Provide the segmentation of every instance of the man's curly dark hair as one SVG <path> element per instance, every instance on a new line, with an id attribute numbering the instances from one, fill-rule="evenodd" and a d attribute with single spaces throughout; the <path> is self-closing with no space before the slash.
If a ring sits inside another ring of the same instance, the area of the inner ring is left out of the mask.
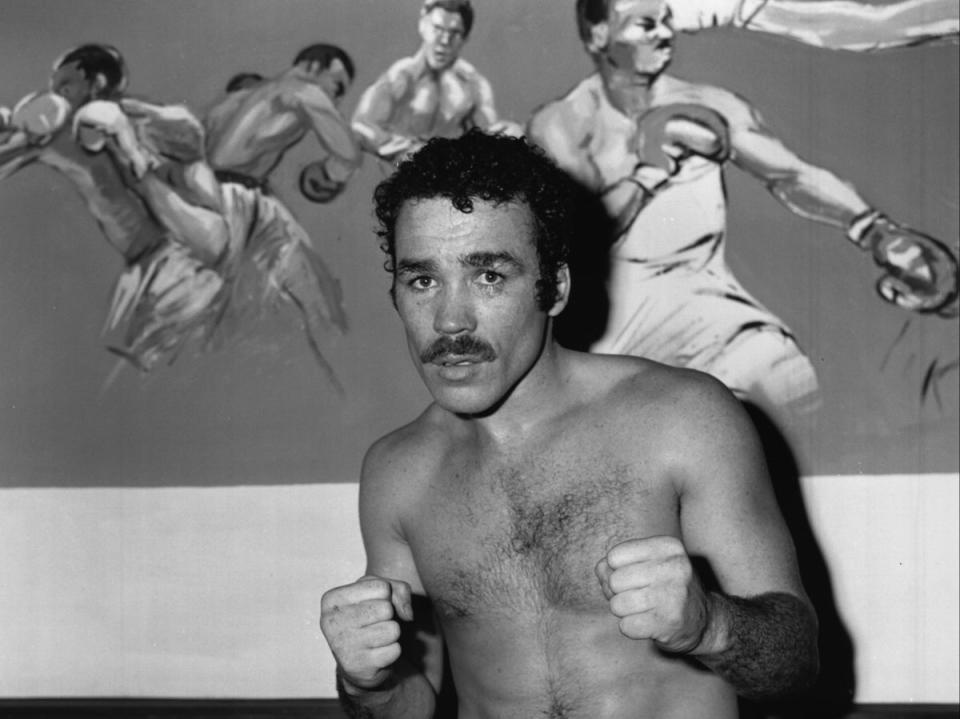
<path id="1" fill-rule="evenodd" d="M 540 149 L 519 138 L 488 134 L 474 128 L 458 138 L 433 138 L 410 158 L 401 163 L 394 174 L 379 184 L 374 192 L 375 212 L 380 224 L 381 249 L 389 256 L 384 267 L 392 274 L 396 269 L 395 229 L 398 217 L 406 202 L 445 197 L 461 212 L 471 212 L 475 199 L 493 204 L 524 203 L 531 209 L 536 229 L 535 243 L 538 256 L 540 277 L 537 281 L 537 301 L 542 310 L 550 309 L 558 298 L 557 273 L 567 263 L 577 226 L 573 216 L 578 206 L 578 187 L 566 174 L 550 161 Z"/>

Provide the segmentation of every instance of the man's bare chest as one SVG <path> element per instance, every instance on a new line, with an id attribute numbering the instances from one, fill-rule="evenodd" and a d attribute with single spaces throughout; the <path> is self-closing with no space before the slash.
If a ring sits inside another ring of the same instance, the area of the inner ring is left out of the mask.
<path id="1" fill-rule="evenodd" d="M 406 531 L 422 582 L 442 616 L 463 617 L 494 612 L 539 612 L 546 608 L 592 611 L 602 611 L 606 605 L 593 569 L 611 547 L 626 539 L 676 531 L 676 499 L 672 491 L 640 468 L 583 456 L 575 461 L 557 462 L 542 459 L 519 466 L 480 467 L 453 466 L 431 484 Z"/>
<path id="2" fill-rule="evenodd" d="M 418 78 L 408 90 L 406 99 L 397 106 L 395 120 L 407 125 L 417 133 L 428 133 L 441 136 L 446 131 L 462 132 L 465 120 L 474 112 L 476 104 L 474 94 L 470 86 L 455 76 L 448 73 L 436 78 Z"/>

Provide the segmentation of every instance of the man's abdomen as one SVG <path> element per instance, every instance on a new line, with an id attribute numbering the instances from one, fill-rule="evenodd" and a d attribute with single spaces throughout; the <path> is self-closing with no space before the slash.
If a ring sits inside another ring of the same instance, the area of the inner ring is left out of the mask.
<path id="1" fill-rule="evenodd" d="M 629 639 L 620 634 L 616 617 L 606 612 L 591 614 L 555 611 L 526 615 L 499 615 L 495 610 L 488 616 L 444 622 L 444 630 L 460 707 L 459 719 L 526 719 L 533 716 L 555 719 L 722 719 L 737 717 L 734 691 L 715 675 L 692 660 L 666 656 L 650 642 Z"/>

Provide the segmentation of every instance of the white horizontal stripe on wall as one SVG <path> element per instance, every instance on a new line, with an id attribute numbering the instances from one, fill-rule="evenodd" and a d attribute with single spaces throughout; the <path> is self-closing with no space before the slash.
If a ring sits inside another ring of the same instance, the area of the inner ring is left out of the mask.
<path id="1" fill-rule="evenodd" d="M 0 697 L 112 696 L 262 698 L 334 696 L 333 665 L 317 625 L 321 594 L 328 588 L 353 580 L 363 572 L 363 556 L 356 516 L 357 485 L 353 483 L 267 487 L 129 489 L 0 489 Z M 958 702 L 960 623 L 958 474 L 813 477 L 802 479 L 808 512 L 829 567 L 839 610 L 856 647 L 857 702 Z"/>

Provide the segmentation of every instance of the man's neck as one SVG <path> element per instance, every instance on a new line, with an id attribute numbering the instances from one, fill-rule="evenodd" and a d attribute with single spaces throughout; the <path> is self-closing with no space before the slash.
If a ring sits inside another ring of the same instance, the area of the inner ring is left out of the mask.
<path id="1" fill-rule="evenodd" d="M 317 74 L 312 72 L 302 65 L 294 65 L 282 73 L 281 77 L 288 78 L 293 78 L 306 83 L 318 84 L 319 79 Z"/>
<path id="2" fill-rule="evenodd" d="M 462 420 L 473 425 L 477 433 L 495 444 L 514 444 L 524 442 L 527 437 L 562 412 L 562 408 L 565 404 L 565 376 L 567 371 L 566 352 L 552 338 L 548 337 L 535 364 L 498 405 L 483 415 L 463 416 Z"/>
<path id="3" fill-rule="evenodd" d="M 654 74 L 645 74 L 624 70 L 614 66 L 605 59 L 600 59 L 597 64 L 598 72 L 602 81 L 605 95 L 612 106 L 626 116 L 633 118 L 637 117 L 647 111 L 652 104 L 657 81 L 661 77 L 660 73 Z"/>
<path id="4" fill-rule="evenodd" d="M 437 79 L 452 68 L 456 63 L 458 59 L 454 59 L 447 67 L 434 67 L 430 65 L 427 59 L 427 50 L 424 46 L 414 55 L 415 63 L 415 73 L 417 77 L 428 77 Z"/>

